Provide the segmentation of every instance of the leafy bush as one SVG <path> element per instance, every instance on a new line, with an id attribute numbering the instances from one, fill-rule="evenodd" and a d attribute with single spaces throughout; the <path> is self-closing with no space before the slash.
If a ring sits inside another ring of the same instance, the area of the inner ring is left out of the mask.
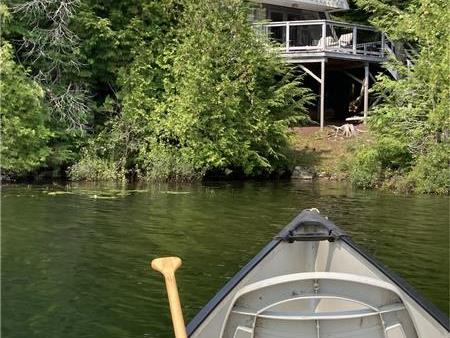
<path id="1" fill-rule="evenodd" d="M 115 180 L 119 180 L 124 179 L 125 175 L 121 172 L 120 168 L 117 168 L 117 164 L 90 154 L 84 153 L 79 161 L 68 169 L 68 173 L 72 180 L 79 181 L 96 181 Z"/>
<path id="2" fill-rule="evenodd" d="M 412 159 L 411 157 L 411 153 L 409 152 L 406 144 L 397 138 L 394 138 L 388 135 L 379 138 L 374 146 L 376 149 L 379 158 L 380 164 L 382 168 L 387 169 L 395 170 L 409 167 Z"/>
<path id="3" fill-rule="evenodd" d="M 299 120 L 304 112 L 304 105 L 310 97 L 307 91 L 301 88 L 277 55 L 270 51 L 270 47 L 266 38 L 257 33 L 248 21 L 248 6 L 240 1 L 203 1 L 186 2 L 184 15 L 176 34 L 181 40 L 167 56 L 166 60 L 171 66 L 170 75 L 166 83 L 167 97 L 162 110 L 164 114 L 159 122 L 166 126 L 171 142 L 176 142 L 180 155 L 192 160 L 196 168 L 207 170 L 221 169 L 230 171 L 234 168 L 240 168 L 247 176 L 272 171 L 283 164 L 288 143 L 287 134 L 289 125 Z"/>
<path id="4" fill-rule="evenodd" d="M 27 78 L 25 70 L 14 62 L 10 43 L 3 43 L 0 47 L 0 77 L 1 109 L 1 167 L 4 172 L 16 175 L 24 175 L 44 165 L 50 153 L 48 142 L 52 135 L 51 131 L 46 126 L 46 115 L 43 103 L 43 90 L 37 83 Z"/>
<path id="5" fill-rule="evenodd" d="M 417 192 L 424 193 L 434 193 L 449 194 L 450 175 L 450 144 L 448 143 L 442 143 L 436 144 L 428 148 L 426 154 L 419 156 L 413 169 L 408 175 L 408 180 L 414 187 Z"/>
<path id="6" fill-rule="evenodd" d="M 372 148 L 366 147 L 368 148 L 363 148 L 356 152 L 349 165 L 350 169 L 350 174 L 351 182 L 356 185 L 362 188 L 372 188 L 376 186 L 379 182 L 381 173 L 381 163 L 379 154 L 377 150 Z"/>
<path id="7" fill-rule="evenodd" d="M 237 170 L 249 175 L 267 174 L 286 165 L 286 152 L 288 148 L 288 126 L 305 118 L 305 105 L 313 98 L 308 90 L 303 89 L 287 67 L 271 48 L 267 38 L 255 30 L 248 21 L 249 6 L 241 0 L 212 1 L 202 0 L 198 1 L 184 1 L 178 25 L 164 35 L 158 37 L 147 43 L 147 47 L 137 49 L 134 61 L 122 71 L 120 78 L 122 88 L 119 93 L 120 107 L 115 117 L 102 134 L 110 136 L 103 139 L 97 136 L 94 147 L 109 149 L 101 152 L 91 151 L 104 158 L 119 164 L 115 167 L 135 171 L 141 178 L 156 179 L 191 179 L 200 177 L 209 171 L 219 171 L 227 173 Z"/>
<path id="8" fill-rule="evenodd" d="M 204 174 L 204 172 L 194 167 L 188 156 L 180 156 L 178 149 L 175 149 L 168 146 L 160 146 L 156 145 L 150 149 L 150 153 L 144 155 L 142 164 L 138 170 L 137 173 L 138 178 L 143 180 L 158 181 L 163 180 L 178 181 L 190 181 L 200 179 Z"/>
<path id="9" fill-rule="evenodd" d="M 358 0 L 358 3 L 373 13 L 372 21 L 399 41 L 409 41 L 417 48 L 418 52 L 412 69 L 397 63 L 391 64 L 402 76 L 399 80 L 392 79 L 385 75 L 378 77 L 378 82 L 373 89 L 384 100 L 372 113 L 369 126 L 375 140 L 370 151 L 366 149 L 361 150 L 363 154 L 372 154 L 368 157 L 358 154 L 359 161 L 354 164 L 373 169 L 376 157 L 381 171 L 380 179 L 392 180 L 388 185 L 430 193 L 435 192 L 440 193 L 448 191 L 448 175 L 449 147 L 448 136 L 450 129 L 450 116 L 448 112 L 448 103 L 449 93 L 448 78 L 450 59 L 448 45 L 450 31 L 446 28 L 450 19 L 450 13 L 447 1 L 439 0 L 408 1 L 403 9 L 377 0 Z M 368 182 L 373 182 L 374 170 L 359 170 L 355 168 L 351 169 L 352 181 L 365 187 Z M 368 175 L 365 179 L 361 176 L 364 172 Z"/>

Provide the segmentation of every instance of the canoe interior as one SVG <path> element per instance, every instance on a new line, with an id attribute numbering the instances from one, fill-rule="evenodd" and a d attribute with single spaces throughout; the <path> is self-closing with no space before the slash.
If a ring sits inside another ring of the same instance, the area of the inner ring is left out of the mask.
<path id="1" fill-rule="evenodd" d="M 313 211 L 304 211 L 273 240 L 252 263 L 243 269 L 207 306 L 188 326 L 189 336 L 193 338 L 289 338 L 293 337 L 362 338 L 411 338 L 448 337 L 448 329 L 427 311 L 407 292 L 357 250 L 344 232 Z"/>

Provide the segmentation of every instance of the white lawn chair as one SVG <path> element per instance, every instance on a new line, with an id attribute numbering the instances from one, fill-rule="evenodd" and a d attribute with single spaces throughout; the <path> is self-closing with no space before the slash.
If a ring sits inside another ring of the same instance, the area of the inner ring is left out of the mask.
<path id="1" fill-rule="evenodd" d="M 339 47 L 347 47 L 351 45 L 352 43 L 353 37 L 353 33 L 348 33 L 340 35 L 338 42 Z"/>
<path id="2" fill-rule="evenodd" d="M 338 42 L 331 36 L 326 36 L 325 39 L 325 48 L 329 47 L 333 47 L 338 45 Z M 321 48 L 322 46 L 323 40 L 324 42 L 324 37 L 321 37 L 318 42 L 317 47 Z"/>

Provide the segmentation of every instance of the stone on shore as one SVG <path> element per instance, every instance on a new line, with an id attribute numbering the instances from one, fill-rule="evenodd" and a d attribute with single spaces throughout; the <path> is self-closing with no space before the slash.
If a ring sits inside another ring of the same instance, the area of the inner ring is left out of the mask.
<path id="1" fill-rule="evenodd" d="M 316 176 L 316 174 L 313 168 L 306 167 L 300 166 L 296 166 L 293 171 L 291 177 L 291 178 L 296 179 L 311 180 L 315 178 Z"/>

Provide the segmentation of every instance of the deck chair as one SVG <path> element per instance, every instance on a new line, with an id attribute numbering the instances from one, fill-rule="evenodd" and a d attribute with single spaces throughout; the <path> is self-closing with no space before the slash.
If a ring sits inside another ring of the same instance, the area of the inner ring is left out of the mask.
<path id="1" fill-rule="evenodd" d="M 326 36 L 325 39 L 325 47 L 330 47 L 337 46 L 338 44 L 338 42 L 331 36 Z M 318 42 L 317 47 L 322 47 L 322 44 L 324 40 L 324 37 L 321 37 Z"/>
<path id="2" fill-rule="evenodd" d="M 353 33 L 348 33 L 340 35 L 338 42 L 339 47 L 347 47 L 351 45 L 352 43 L 353 37 Z"/>

